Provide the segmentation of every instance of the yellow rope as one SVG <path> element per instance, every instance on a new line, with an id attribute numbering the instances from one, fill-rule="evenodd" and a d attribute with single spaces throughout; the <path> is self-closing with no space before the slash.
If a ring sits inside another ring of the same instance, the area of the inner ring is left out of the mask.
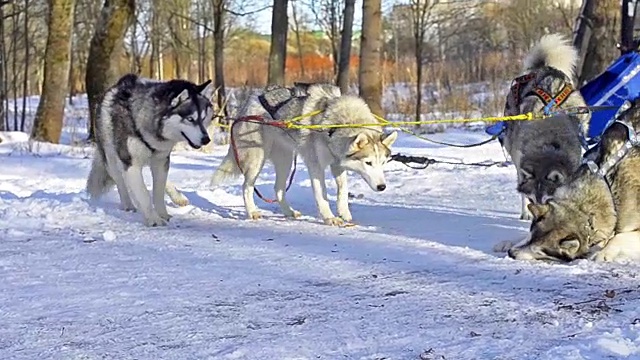
<path id="1" fill-rule="evenodd" d="M 452 119 L 427 120 L 423 121 L 395 121 L 391 122 L 379 116 L 373 115 L 381 122 L 377 123 L 353 124 L 322 124 L 300 125 L 295 124 L 289 121 L 284 121 L 287 128 L 294 129 L 320 129 L 343 128 L 355 128 L 379 126 L 387 126 L 394 127 L 424 125 L 430 124 L 453 123 L 487 122 L 510 121 L 528 121 L 536 119 L 533 112 L 509 116 L 488 117 L 474 118 Z"/>

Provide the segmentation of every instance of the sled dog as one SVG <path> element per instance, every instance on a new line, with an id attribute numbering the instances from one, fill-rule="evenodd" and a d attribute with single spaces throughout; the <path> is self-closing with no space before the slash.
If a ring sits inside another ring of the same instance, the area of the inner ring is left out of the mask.
<path id="1" fill-rule="evenodd" d="M 92 199 L 97 199 L 116 185 L 123 210 L 141 212 L 144 218 L 144 223 L 149 226 L 165 225 L 170 218 L 164 200 L 165 189 L 175 202 L 181 193 L 171 184 L 167 187 L 167 179 L 170 163 L 170 154 L 173 148 L 178 142 L 185 141 L 193 148 L 197 149 L 209 143 L 210 139 L 206 129 L 212 119 L 213 109 L 210 99 L 214 90 L 210 80 L 200 85 L 184 80 L 174 80 L 163 82 L 142 78 L 130 73 L 119 79 L 117 83 L 106 91 L 97 111 L 96 132 L 96 150 L 87 182 L 87 191 Z M 153 181 L 152 200 L 144 182 L 142 172 L 143 166 L 150 166 Z"/>
<path id="2" fill-rule="evenodd" d="M 576 115 L 560 114 L 548 118 L 529 121 L 506 121 L 502 144 L 511 158 L 517 170 L 517 190 L 522 197 L 521 219 L 531 220 L 531 215 L 527 210 L 527 203 L 531 202 L 541 204 L 553 196 L 555 189 L 562 185 L 581 163 L 582 144 L 579 136 L 587 133 L 590 115 Z M 577 52 L 560 34 L 551 34 L 542 37 L 525 58 L 523 75 L 515 79 L 508 95 L 505 107 L 505 115 L 514 115 L 531 112 L 537 113 L 556 97 L 559 101 L 558 108 L 585 106 L 585 101 L 575 88 L 574 71 L 578 58 Z"/>
<path id="3" fill-rule="evenodd" d="M 287 179 L 296 154 L 300 154 L 307 167 L 318 212 L 325 223 L 331 225 L 341 225 L 353 219 L 348 205 L 347 170 L 358 173 L 374 191 L 384 191 L 386 187 L 383 167 L 390 157 L 391 147 L 397 137 L 397 131 L 386 135 L 379 126 L 323 129 L 285 129 L 267 125 L 270 121 L 289 119 L 320 110 L 318 115 L 303 118 L 295 123 L 303 125 L 360 124 L 378 123 L 364 100 L 356 96 L 342 95 L 338 87 L 327 84 L 297 84 L 292 87 L 268 87 L 262 94 L 251 96 L 239 109 L 238 118 L 250 115 L 260 116 L 265 120 L 256 122 L 239 122 L 232 129 L 232 145 L 222 163 L 213 175 L 211 183 L 215 187 L 231 177 L 244 175 L 243 194 L 247 216 L 252 219 L 259 219 L 261 215 L 254 202 L 253 194 L 255 182 L 267 159 L 274 164 L 276 175 L 274 188 L 277 201 L 284 215 L 294 219 L 301 214 L 292 208 L 285 197 Z M 337 218 L 331 210 L 327 198 L 324 172 L 328 166 L 337 184 Z"/>
<path id="4" fill-rule="evenodd" d="M 525 259 L 570 261 L 577 258 L 590 258 L 596 261 L 615 261 L 619 259 L 640 259 L 640 147 L 634 139 L 635 135 L 632 129 L 622 122 L 616 120 L 603 134 L 600 143 L 585 154 L 585 162 L 572 177 L 567 184 L 557 189 L 554 198 L 545 204 L 530 204 L 529 208 L 534 216 L 528 239 L 524 244 L 511 248 L 508 252 L 509 256 L 515 259 Z M 640 116 L 640 107 L 636 107 L 626 114 Z"/>

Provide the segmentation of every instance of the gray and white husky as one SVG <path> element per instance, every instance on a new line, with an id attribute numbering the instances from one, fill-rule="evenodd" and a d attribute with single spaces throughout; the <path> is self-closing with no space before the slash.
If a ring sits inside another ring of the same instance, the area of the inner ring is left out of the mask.
<path id="1" fill-rule="evenodd" d="M 285 129 L 254 122 L 239 122 L 232 129 L 238 160 L 232 145 L 221 164 L 212 177 L 212 186 L 218 185 L 228 178 L 240 175 L 244 175 L 243 194 L 247 216 L 253 220 L 261 217 L 253 197 L 255 182 L 267 159 L 273 163 L 276 172 L 275 189 L 276 198 L 285 216 L 294 218 L 301 215 L 290 206 L 285 197 L 287 179 L 296 153 L 300 154 L 308 169 L 315 200 L 319 214 L 325 223 L 331 225 L 340 225 L 353 219 L 348 205 L 347 170 L 358 173 L 374 191 L 385 191 L 386 183 L 383 168 L 390 156 L 390 149 L 397 137 L 397 131 L 386 135 L 379 126 L 335 128 L 314 130 L 304 129 Z M 265 122 L 289 119 L 319 110 L 320 114 L 302 119 L 297 123 L 302 125 L 361 124 L 374 124 L 378 123 L 364 100 L 356 96 L 342 95 L 338 87 L 327 84 L 297 84 L 291 88 L 278 87 L 267 89 L 263 94 L 250 96 L 238 111 L 238 118 L 251 115 L 261 116 Z M 337 184 L 337 218 L 330 208 L 326 193 L 325 171 L 329 166 Z"/>
<path id="2" fill-rule="evenodd" d="M 556 188 L 562 185 L 581 163 L 582 145 L 579 137 L 587 132 L 590 115 L 574 115 L 561 114 L 552 117 L 530 121 L 510 121 L 506 123 L 503 145 L 516 167 L 518 180 L 517 189 L 522 195 L 521 219 L 530 220 L 531 216 L 527 209 L 527 202 L 542 203 L 552 197 Z M 578 58 L 577 52 L 563 36 L 556 34 L 544 35 L 530 51 L 524 62 L 523 76 L 530 76 L 520 83 L 514 83 L 507 98 L 504 115 L 513 115 L 531 112 L 539 112 L 545 106 L 544 93 L 553 97 L 565 90 L 566 85 L 575 88 L 575 68 Z M 585 106 L 585 102 L 577 89 L 568 95 L 559 108 Z"/>
<path id="3" fill-rule="evenodd" d="M 173 148 L 178 142 L 185 141 L 192 147 L 197 149 L 209 143 L 211 139 L 206 129 L 212 119 L 213 111 L 210 99 L 214 91 L 210 80 L 200 85 L 184 80 L 174 80 L 163 82 L 141 78 L 133 74 L 128 74 L 119 79 L 117 83 L 106 91 L 98 109 L 95 131 L 96 139 L 96 150 L 87 182 L 87 191 L 92 199 L 99 198 L 116 184 L 122 208 L 127 211 L 140 211 L 144 218 L 144 223 L 149 226 L 165 225 L 170 218 L 164 200 L 165 188 L 168 193 L 182 195 L 172 186 L 167 186 L 167 179 L 170 162 L 170 154 Z M 142 169 L 145 166 L 150 166 L 153 182 L 153 197 L 152 201 L 143 179 Z"/>

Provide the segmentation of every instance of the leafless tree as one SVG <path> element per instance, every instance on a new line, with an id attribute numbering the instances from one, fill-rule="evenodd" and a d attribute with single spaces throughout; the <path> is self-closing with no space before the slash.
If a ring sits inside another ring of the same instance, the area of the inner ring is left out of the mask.
<path id="1" fill-rule="evenodd" d="M 353 31 L 353 26 L 355 7 L 355 0 L 345 0 L 344 6 L 340 48 L 339 55 L 339 60 L 337 84 L 340 88 L 342 93 L 347 93 L 349 89 L 350 67 L 351 54 Z"/>
<path id="2" fill-rule="evenodd" d="M 381 65 L 382 31 L 382 23 L 381 0 L 363 0 L 363 11 L 359 75 L 359 89 L 360 95 L 367 103 L 373 112 L 382 116 L 382 80 L 380 72 Z"/>
<path id="3" fill-rule="evenodd" d="M 291 5 L 292 9 L 292 30 L 294 33 L 296 40 L 296 45 L 300 67 L 301 76 L 304 78 L 305 76 L 305 72 L 303 52 L 301 38 L 301 31 L 300 16 L 297 8 L 296 1 L 292 1 Z"/>
<path id="4" fill-rule="evenodd" d="M 64 111 L 64 105 L 68 83 L 68 76 L 75 0 L 49 0 L 48 30 L 47 43 L 45 56 L 44 85 L 30 137 L 35 140 L 55 143 L 59 142 L 63 125 Z"/>
<path id="5" fill-rule="evenodd" d="M 271 31 L 271 41 L 269 57 L 269 66 L 267 83 L 271 85 L 284 85 L 285 81 L 285 70 L 287 47 L 288 17 L 287 9 L 288 5 L 288 0 L 273 0 L 273 5 Z"/>
<path id="6" fill-rule="evenodd" d="M 423 67 L 425 60 L 425 50 L 427 31 L 431 30 L 433 23 L 432 18 L 434 17 L 433 10 L 435 6 L 439 4 L 439 0 L 410 0 L 409 10 L 414 41 L 414 52 L 416 68 L 416 103 L 415 116 L 416 120 L 420 120 L 422 112 L 422 107 Z"/>
<path id="7" fill-rule="evenodd" d="M 620 7 L 620 2 L 617 0 L 584 0 L 581 17 L 577 23 L 574 44 L 580 50 L 581 56 L 580 65 L 578 69 L 579 77 L 579 83 L 581 84 L 592 79 L 604 70 L 619 54 L 616 45 L 618 39 L 621 12 Z"/>
<path id="8" fill-rule="evenodd" d="M 133 20 L 135 8 L 134 0 L 105 0 L 101 14 L 91 41 L 87 64 L 85 81 L 89 106 L 89 139 L 91 142 L 94 138 L 95 123 L 97 115 L 96 110 L 104 91 L 116 80 L 118 70 L 114 66 L 114 61 L 122 47 L 124 37 Z"/>
<path id="9" fill-rule="evenodd" d="M 323 31 L 329 39 L 331 47 L 331 54 L 333 62 L 333 71 L 335 77 L 338 73 L 339 53 L 341 41 L 339 28 L 341 23 L 343 22 L 340 10 L 344 8 L 344 0 L 311 0 L 309 7 L 315 18 L 316 23 Z"/>
<path id="10" fill-rule="evenodd" d="M 6 70 L 5 53 L 5 44 L 4 23 L 0 27 L 0 131 L 5 131 L 8 127 L 8 119 L 6 115 L 5 109 L 7 97 L 7 92 L 5 70 Z M 8 5 L 9 1 L 0 1 L 0 19 L 4 20 L 4 7 Z"/>

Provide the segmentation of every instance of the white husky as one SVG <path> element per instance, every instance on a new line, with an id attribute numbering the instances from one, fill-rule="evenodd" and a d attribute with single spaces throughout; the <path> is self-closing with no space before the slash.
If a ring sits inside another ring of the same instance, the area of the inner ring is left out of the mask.
<path id="1" fill-rule="evenodd" d="M 255 182 L 267 159 L 273 163 L 276 172 L 275 189 L 276 198 L 285 216 L 295 218 L 301 214 L 292 208 L 285 198 L 286 184 L 296 152 L 302 156 L 308 170 L 318 211 L 324 222 L 331 225 L 341 225 L 353 219 L 349 209 L 346 169 L 358 173 L 374 191 L 383 191 L 386 187 L 383 167 L 389 158 L 391 147 L 397 137 L 397 131 L 386 135 L 379 126 L 334 128 L 313 130 L 305 129 L 284 129 L 252 122 L 240 122 L 233 127 L 233 135 L 238 160 L 232 145 L 220 166 L 213 175 L 212 186 L 218 185 L 226 179 L 240 174 L 244 175 L 243 194 L 246 211 L 249 218 L 256 219 L 262 217 L 253 200 Z M 373 124 L 378 123 L 364 100 L 355 96 L 341 95 L 339 88 L 332 85 L 323 84 L 305 85 L 298 84 L 293 88 L 282 88 L 270 90 L 259 96 L 251 96 L 239 110 L 238 118 L 249 115 L 261 116 L 267 122 L 276 119 L 288 119 L 318 110 L 323 111 L 317 115 L 303 119 L 297 123 L 303 125 L 318 124 Z M 326 196 L 325 171 L 328 166 L 331 170 L 337 184 L 337 218 L 331 210 Z M 284 89 L 292 94 L 268 111 L 263 102 L 269 91 L 278 91 Z M 303 95 L 295 95 L 296 91 Z"/>

